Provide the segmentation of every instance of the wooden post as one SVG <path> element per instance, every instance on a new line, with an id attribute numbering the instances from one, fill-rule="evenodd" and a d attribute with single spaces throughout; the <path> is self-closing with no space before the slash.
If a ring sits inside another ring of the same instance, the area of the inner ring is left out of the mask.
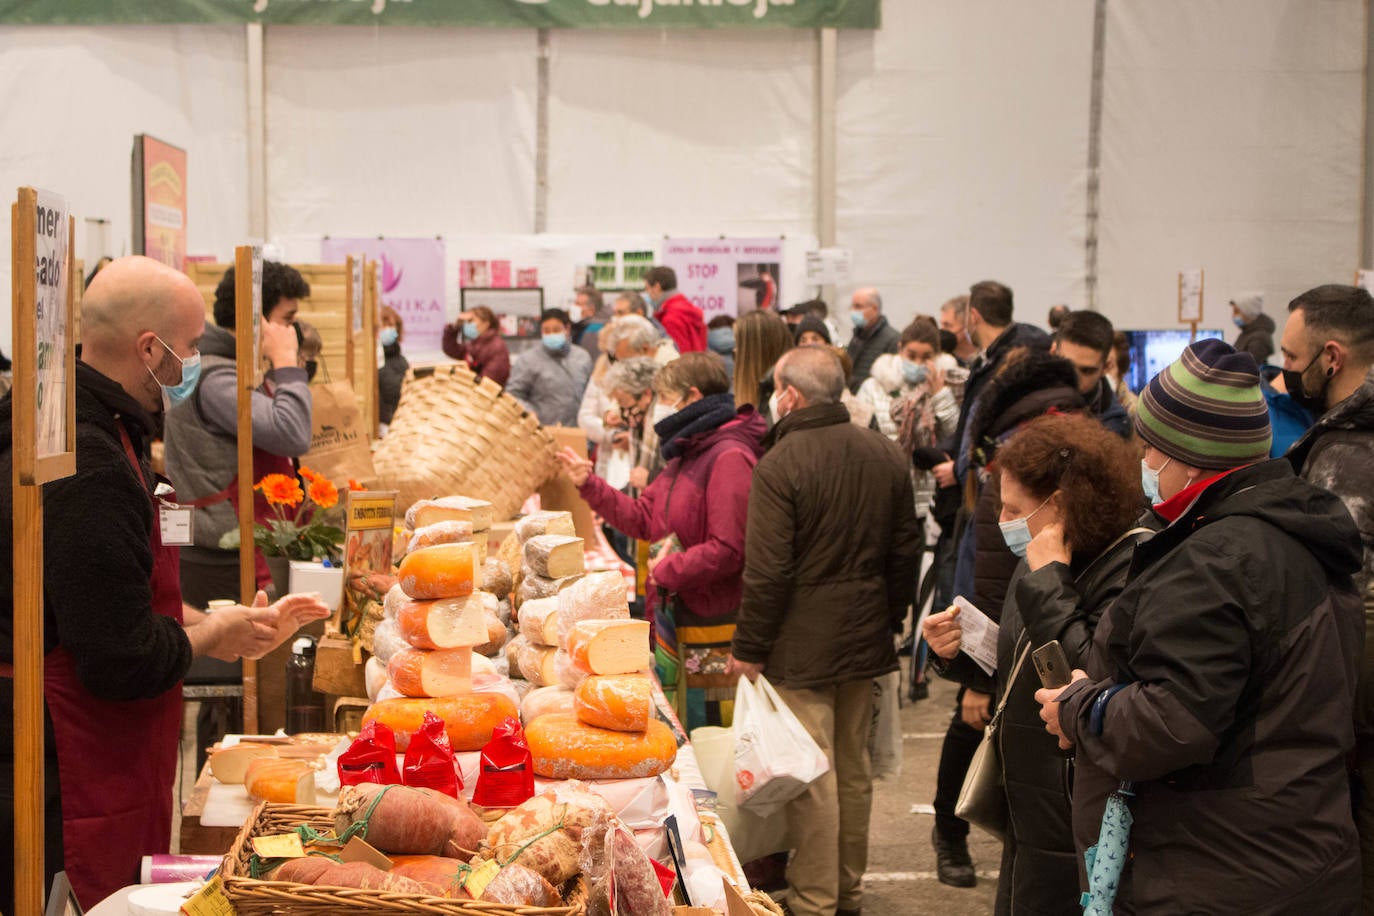
<path id="1" fill-rule="evenodd" d="M 370 354 L 375 347 L 379 301 L 377 265 L 376 260 L 367 260 L 365 266 L 363 309 L 363 342 Z M 378 384 L 378 369 L 375 358 L 368 357 L 365 361 L 367 390 L 363 402 L 369 406 L 368 426 L 374 439 L 380 435 Z"/>
<path id="2" fill-rule="evenodd" d="M 252 397 L 260 366 L 258 333 L 261 316 L 261 246 L 238 246 L 235 253 L 237 406 L 238 492 L 240 539 L 239 557 L 241 602 L 251 606 L 256 594 L 254 527 L 252 416 Z M 243 659 L 243 716 L 245 734 L 257 734 L 258 725 L 257 666 L 255 660 Z"/>
<path id="3" fill-rule="evenodd" d="M 355 267 L 360 266 L 356 257 L 350 254 L 346 257 L 345 272 L 345 375 L 350 384 L 354 383 L 355 365 L 355 325 L 360 317 L 360 306 L 359 301 L 362 293 L 360 279 Z"/>
<path id="4" fill-rule="evenodd" d="M 62 199 L 24 186 L 12 208 L 12 348 L 14 375 L 12 433 L 13 643 L 14 836 L 25 838 L 14 850 L 15 913 L 43 912 L 45 865 L 44 861 L 43 592 L 43 483 L 75 474 L 75 402 L 72 253 L 74 249 L 74 224 Z M 37 235 L 46 235 L 41 264 Z"/>

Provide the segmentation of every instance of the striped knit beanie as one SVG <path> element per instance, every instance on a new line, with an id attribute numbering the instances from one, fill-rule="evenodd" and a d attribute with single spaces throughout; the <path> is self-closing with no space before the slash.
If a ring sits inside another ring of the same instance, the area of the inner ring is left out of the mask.
<path id="1" fill-rule="evenodd" d="M 1257 364 L 1249 353 L 1239 352 L 1222 340 L 1208 339 L 1192 343 L 1177 360 L 1155 376 L 1140 394 L 1135 417 L 1136 429 L 1143 440 L 1170 457 L 1196 468 L 1223 470 L 1246 465 L 1269 458 L 1272 432 L 1266 403 L 1261 391 Z"/>

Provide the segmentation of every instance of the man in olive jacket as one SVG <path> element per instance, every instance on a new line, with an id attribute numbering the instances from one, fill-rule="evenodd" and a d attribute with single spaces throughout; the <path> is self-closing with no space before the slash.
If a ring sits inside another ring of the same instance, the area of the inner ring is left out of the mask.
<path id="1" fill-rule="evenodd" d="M 880 433 L 853 425 L 841 402 L 845 376 L 837 359 L 825 348 L 795 348 L 779 360 L 774 370 L 776 426 L 764 443 L 769 449 L 756 467 L 749 501 L 742 603 L 732 649 L 731 669 L 752 679 L 763 672 L 828 757 L 832 768 L 787 806 L 797 848 L 788 868 L 789 907 L 798 916 L 859 913 L 873 789 L 867 752 L 874 678 L 898 669 L 892 635 L 900 632 L 914 595 L 922 530 L 916 520 L 908 458 Z"/>

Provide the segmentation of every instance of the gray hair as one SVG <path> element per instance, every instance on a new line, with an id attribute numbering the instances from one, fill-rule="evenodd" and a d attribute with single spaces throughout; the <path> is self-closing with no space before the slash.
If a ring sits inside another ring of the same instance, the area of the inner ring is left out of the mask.
<path id="1" fill-rule="evenodd" d="M 647 316 L 648 312 L 648 306 L 646 300 L 639 292 L 631 290 L 626 290 L 617 295 L 615 301 L 626 301 L 629 305 L 630 311 L 639 315 Z"/>
<path id="2" fill-rule="evenodd" d="M 854 295 L 858 297 L 874 307 L 880 312 L 882 311 L 882 300 L 878 291 L 875 288 L 869 287 L 856 290 Z"/>
<path id="3" fill-rule="evenodd" d="M 608 393 L 619 391 L 637 398 L 652 388 L 654 378 L 660 368 L 655 360 L 649 357 L 636 357 L 617 362 L 609 369 L 601 383 L 604 391 Z"/>
<path id="4" fill-rule="evenodd" d="M 656 350 L 660 336 L 658 331 L 649 319 L 636 315 L 627 315 L 614 320 L 602 330 L 598 338 L 598 346 L 604 352 L 613 355 L 621 340 L 627 342 L 631 350 L 637 353 L 650 353 Z"/>
<path id="5" fill-rule="evenodd" d="M 775 370 L 780 391 L 787 387 L 793 387 L 799 392 L 808 406 L 839 404 L 845 389 L 845 374 L 839 360 L 828 347 L 801 347 L 790 350 L 781 357 Z"/>

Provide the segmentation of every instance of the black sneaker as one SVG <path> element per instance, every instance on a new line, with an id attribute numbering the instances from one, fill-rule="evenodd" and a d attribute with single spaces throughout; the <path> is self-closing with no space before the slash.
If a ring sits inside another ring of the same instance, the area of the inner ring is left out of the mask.
<path id="1" fill-rule="evenodd" d="M 947 838 L 942 836 L 937 828 L 932 829 L 932 843 L 936 853 L 938 881 L 949 886 L 967 888 L 976 886 L 977 880 L 973 864 L 968 851 L 966 838 Z"/>
<path id="2" fill-rule="evenodd" d="M 916 702 L 928 698 L 929 694 L 929 690 L 928 683 L 923 680 L 914 682 L 909 685 L 908 696 L 909 701 Z"/>

